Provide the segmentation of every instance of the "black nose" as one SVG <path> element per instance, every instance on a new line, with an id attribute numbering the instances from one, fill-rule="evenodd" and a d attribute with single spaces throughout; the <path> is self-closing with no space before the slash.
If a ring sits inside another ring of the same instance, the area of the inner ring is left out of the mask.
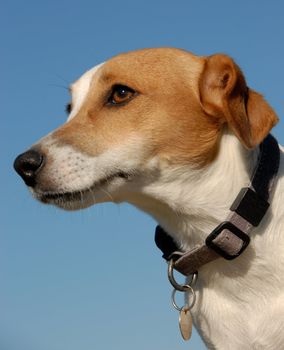
<path id="1" fill-rule="evenodd" d="M 32 149 L 24 153 L 19 155 L 15 160 L 14 163 L 14 167 L 16 171 L 23 179 L 27 186 L 34 187 L 36 183 L 36 175 L 41 165 L 42 167 L 44 156 L 37 151 Z"/>

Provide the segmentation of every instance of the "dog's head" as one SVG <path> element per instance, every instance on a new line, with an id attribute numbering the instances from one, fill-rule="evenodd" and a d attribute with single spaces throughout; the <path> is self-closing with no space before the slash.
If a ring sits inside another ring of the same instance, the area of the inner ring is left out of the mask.
<path id="1" fill-rule="evenodd" d="M 228 127 L 246 148 L 252 148 L 259 144 L 277 121 L 276 115 L 259 94 L 247 88 L 243 74 L 233 60 L 224 55 L 215 55 L 208 57 L 198 57 L 184 51 L 175 49 L 148 49 L 120 55 L 90 70 L 71 86 L 70 114 L 66 124 L 42 139 L 29 150 L 15 159 L 15 167 L 38 200 L 68 209 L 79 209 L 98 202 L 126 200 L 146 188 L 149 184 L 158 180 L 162 169 L 187 165 L 194 169 L 205 167 L 213 162 L 218 151 L 219 143 L 224 127 Z"/>

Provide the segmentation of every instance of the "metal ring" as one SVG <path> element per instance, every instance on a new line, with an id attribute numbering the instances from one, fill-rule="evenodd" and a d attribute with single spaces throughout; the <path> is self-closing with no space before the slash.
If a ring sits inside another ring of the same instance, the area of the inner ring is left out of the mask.
<path id="1" fill-rule="evenodd" d="M 190 304 L 188 303 L 184 304 L 186 305 L 182 307 L 179 307 L 176 303 L 175 299 L 175 295 L 177 291 L 176 289 L 173 289 L 171 297 L 173 306 L 176 310 L 180 311 L 185 307 L 189 309 L 191 309 L 194 305 L 196 301 L 196 296 L 195 292 L 191 286 L 189 285 L 184 285 L 185 288 L 186 286 L 186 292 L 190 292 L 192 295 L 192 300 Z"/>
<path id="2" fill-rule="evenodd" d="M 187 286 L 191 286 L 190 287 L 194 286 L 197 280 L 197 273 L 193 273 L 191 281 L 188 284 L 184 285 L 179 284 L 175 279 L 173 273 L 173 267 L 174 263 L 173 259 L 171 259 L 168 264 L 168 278 L 170 282 L 175 289 L 179 291 L 184 292 L 188 289 Z"/>

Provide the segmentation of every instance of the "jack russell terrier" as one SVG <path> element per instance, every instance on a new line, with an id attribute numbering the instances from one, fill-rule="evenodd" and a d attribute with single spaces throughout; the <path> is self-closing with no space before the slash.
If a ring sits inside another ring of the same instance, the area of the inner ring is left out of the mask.
<path id="1" fill-rule="evenodd" d="M 65 124 L 42 139 L 15 160 L 14 167 L 29 187 L 34 197 L 44 203 L 52 204 L 67 210 L 76 210 L 107 201 L 118 203 L 126 201 L 153 216 L 159 222 L 156 239 L 171 267 L 188 276 L 198 271 L 198 278 L 195 286 L 188 280 L 180 289 L 195 297 L 181 309 L 181 316 L 192 315 L 194 324 L 209 349 L 244 350 L 259 349 L 284 350 L 284 206 L 283 149 L 269 133 L 278 120 L 276 114 L 260 94 L 248 88 L 242 71 L 231 58 L 222 54 L 200 57 L 179 49 L 158 48 L 141 50 L 119 55 L 89 70 L 69 88 L 73 99 L 67 107 L 70 116 Z M 181 328 L 187 327 L 186 322 L 181 321 Z"/>

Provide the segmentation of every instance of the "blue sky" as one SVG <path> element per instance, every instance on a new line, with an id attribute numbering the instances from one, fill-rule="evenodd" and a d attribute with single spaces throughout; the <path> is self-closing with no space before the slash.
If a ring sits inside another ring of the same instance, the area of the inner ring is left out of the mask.
<path id="1" fill-rule="evenodd" d="M 87 69 L 119 53 L 139 48 L 169 46 L 183 48 L 201 55 L 223 52 L 232 55 L 245 73 L 249 86 L 264 94 L 280 117 L 284 115 L 283 92 L 284 70 L 283 66 L 284 4 L 282 0 L 266 1 L 185 0 L 169 1 L 116 1 L 31 0 L 19 1 L 2 1 L 0 18 L 1 58 L 1 136 L 0 140 L 1 160 L 0 288 L 0 350 L 99 350 L 192 349 L 199 350 L 206 349 L 196 333 L 189 344 L 181 340 L 178 329 L 178 315 L 170 305 L 170 288 L 166 276 L 166 266 L 153 242 L 155 222 L 146 215 L 125 204 L 121 205 L 104 204 L 73 214 L 40 204 L 32 199 L 19 177 L 12 170 L 13 158 L 38 139 L 64 122 L 66 117 L 64 110 L 69 98 L 66 87 Z M 283 121 L 273 130 L 280 142 L 284 143 Z"/>

